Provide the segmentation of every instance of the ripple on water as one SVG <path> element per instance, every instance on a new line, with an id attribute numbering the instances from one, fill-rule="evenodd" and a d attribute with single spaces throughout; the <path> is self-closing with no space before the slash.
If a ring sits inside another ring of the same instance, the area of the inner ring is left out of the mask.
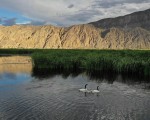
<path id="1" fill-rule="evenodd" d="M 79 75 L 78 77 L 73 78 L 69 77 L 65 79 L 61 76 L 54 76 L 53 78 L 49 78 L 42 80 L 34 80 L 25 84 L 21 84 L 16 86 L 11 86 L 13 88 L 4 92 L 0 87 L 0 119 L 10 120 L 24 120 L 31 119 L 37 120 L 41 119 L 42 120 L 127 120 L 139 120 L 137 119 L 150 120 L 150 97 L 148 92 L 138 88 L 121 83 L 117 82 L 113 84 L 109 84 L 105 82 L 99 83 L 95 81 L 90 81 L 89 79 Z M 92 94 L 86 94 L 78 91 L 78 89 L 83 87 L 85 83 L 88 83 L 88 89 L 95 89 L 96 86 L 99 85 L 100 91 L 99 96 Z"/>

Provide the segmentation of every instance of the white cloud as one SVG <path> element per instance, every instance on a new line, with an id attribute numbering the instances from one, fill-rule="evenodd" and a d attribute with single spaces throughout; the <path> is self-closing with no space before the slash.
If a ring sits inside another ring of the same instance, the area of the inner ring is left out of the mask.
<path id="1" fill-rule="evenodd" d="M 45 24 L 64 25 L 69 25 L 76 24 L 85 23 L 98 20 L 104 18 L 110 17 L 114 17 L 131 13 L 137 11 L 148 9 L 150 5 L 150 0 L 1 0 L 0 3 L 0 7 L 4 7 L 18 12 L 34 21 L 39 21 L 44 23 Z"/>

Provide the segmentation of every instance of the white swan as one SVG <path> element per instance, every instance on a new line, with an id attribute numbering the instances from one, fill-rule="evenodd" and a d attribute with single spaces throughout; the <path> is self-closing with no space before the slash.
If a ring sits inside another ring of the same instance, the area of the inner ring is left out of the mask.
<path id="1" fill-rule="evenodd" d="M 80 92 L 90 92 L 90 91 L 86 89 L 88 88 L 86 88 L 88 84 L 85 84 L 85 88 L 83 89 L 79 89 Z"/>
<path id="2" fill-rule="evenodd" d="M 91 93 L 99 93 L 100 91 L 99 90 L 99 86 L 97 86 L 97 90 L 91 90 Z"/>

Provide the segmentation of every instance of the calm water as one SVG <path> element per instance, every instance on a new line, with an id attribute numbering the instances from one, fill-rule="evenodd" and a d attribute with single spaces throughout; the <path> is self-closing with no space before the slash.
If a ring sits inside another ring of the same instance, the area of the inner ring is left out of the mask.
<path id="1" fill-rule="evenodd" d="M 150 85 L 147 81 L 143 81 L 142 78 L 134 78 L 117 75 L 108 74 L 102 75 L 96 75 L 84 73 L 74 73 L 73 74 L 67 73 L 58 73 L 50 72 L 46 75 L 39 74 L 35 74 L 31 72 L 32 67 L 28 64 L 0 64 L 0 120 L 150 120 Z M 96 86 L 100 86 L 100 94 L 85 94 L 77 90 L 83 88 L 86 83 L 88 83 L 88 89 L 96 89 Z"/>

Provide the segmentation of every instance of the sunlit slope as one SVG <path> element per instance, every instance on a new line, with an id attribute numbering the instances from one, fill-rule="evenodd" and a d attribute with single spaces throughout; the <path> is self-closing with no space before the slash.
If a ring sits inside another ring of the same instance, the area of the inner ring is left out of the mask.
<path id="1" fill-rule="evenodd" d="M 88 24 L 80 25 L 76 25 L 69 27 L 56 27 L 51 25 L 45 26 L 22 26 L 18 25 L 12 26 L 0 26 L 0 48 L 53 48 L 74 49 L 150 49 L 150 29 L 149 31 L 150 23 L 150 17 L 149 10 L 141 12 L 134 13 L 123 17 L 122 17 L 111 19 L 106 19 L 92 23 Z M 141 17 L 144 16 L 146 17 Z M 135 23 L 134 21 L 135 18 Z"/>

